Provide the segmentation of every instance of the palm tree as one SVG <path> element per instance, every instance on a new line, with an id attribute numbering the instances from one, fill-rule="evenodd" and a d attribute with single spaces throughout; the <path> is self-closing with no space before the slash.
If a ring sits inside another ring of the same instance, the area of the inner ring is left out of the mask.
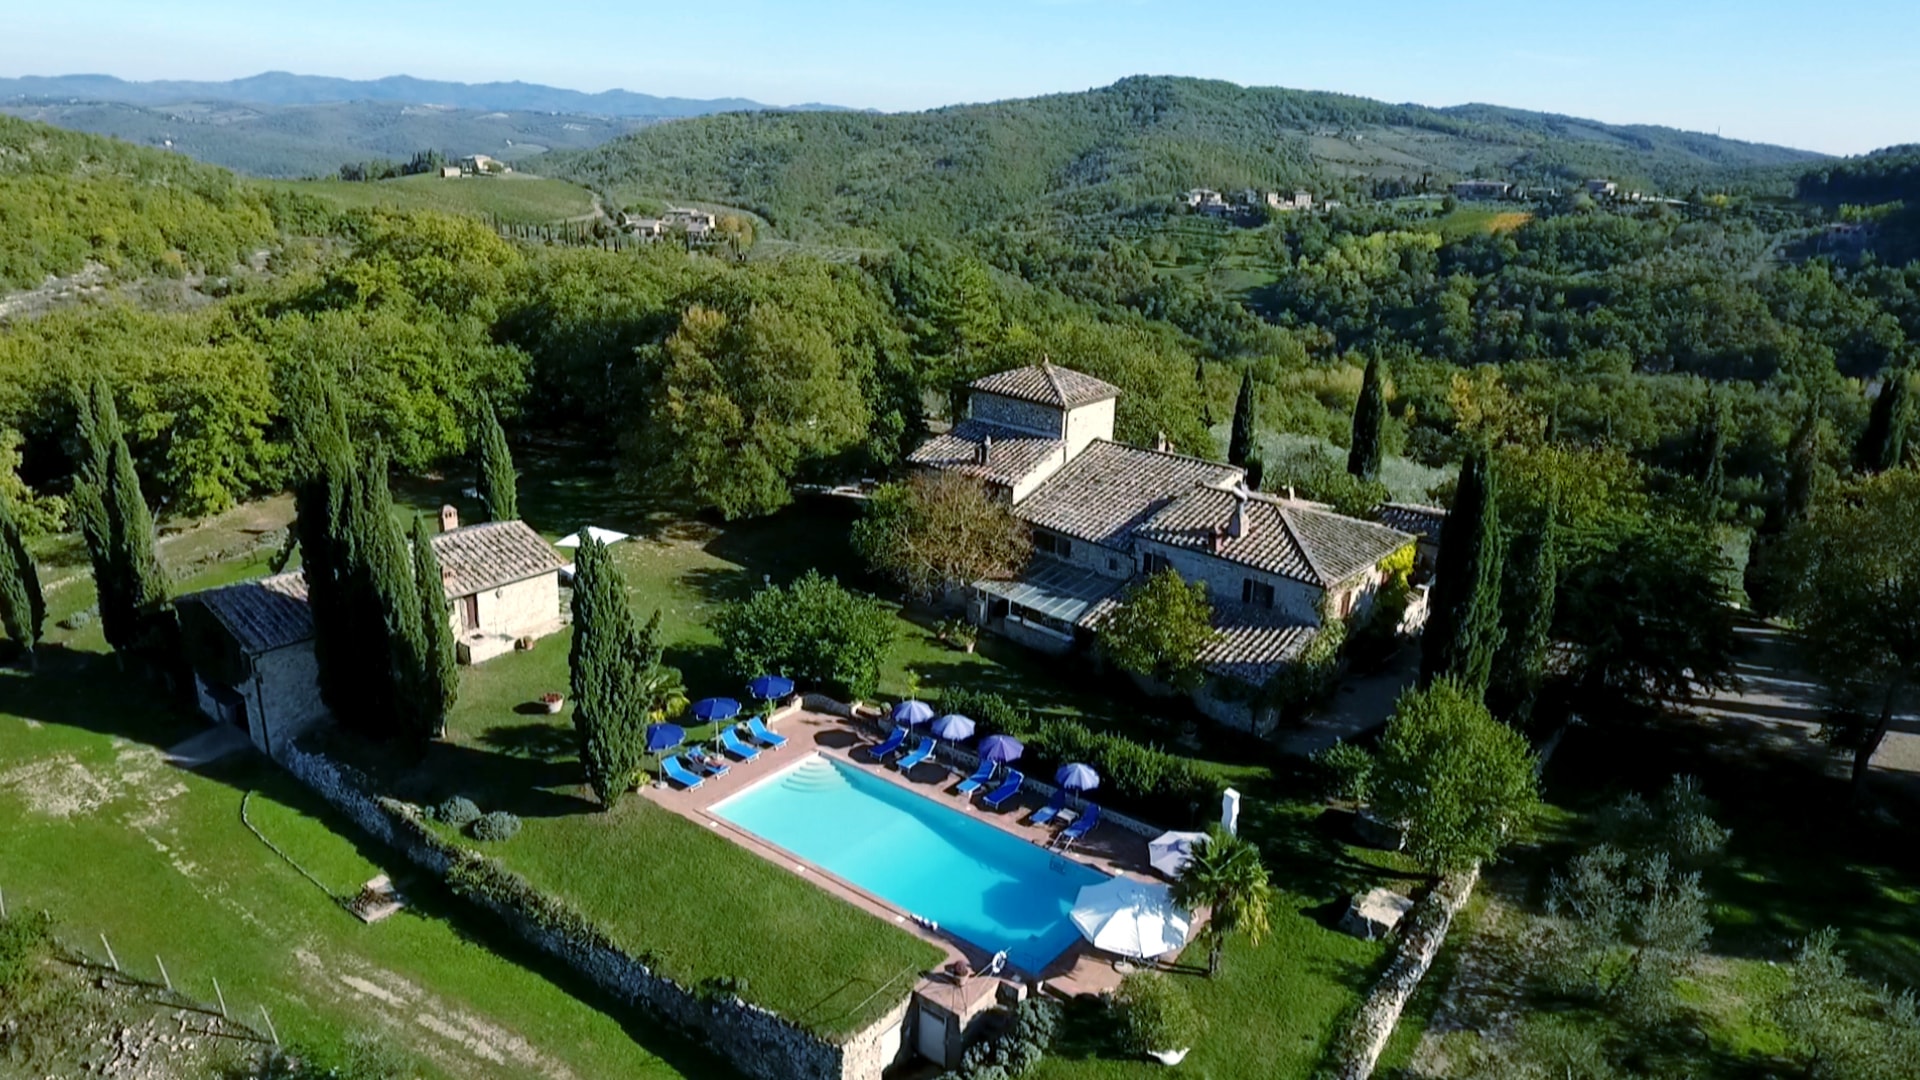
<path id="1" fill-rule="evenodd" d="M 1210 907 L 1212 912 L 1203 932 L 1209 941 L 1208 977 L 1218 976 L 1225 939 L 1237 932 L 1245 932 L 1253 944 L 1258 945 L 1268 930 L 1272 888 L 1259 849 L 1251 842 L 1235 836 L 1217 824 L 1210 827 L 1207 839 L 1194 847 L 1190 860 L 1173 888 L 1173 902 L 1189 910 Z"/>

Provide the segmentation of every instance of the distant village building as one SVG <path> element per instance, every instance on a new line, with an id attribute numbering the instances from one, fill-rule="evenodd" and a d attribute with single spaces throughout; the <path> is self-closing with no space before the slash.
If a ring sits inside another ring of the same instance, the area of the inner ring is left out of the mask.
<path id="1" fill-rule="evenodd" d="M 1588 194 L 1595 197 L 1612 197 L 1618 193 L 1618 187 L 1616 183 L 1608 179 L 1588 179 L 1585 183 L 1585 189 Z"/>
<path id="2" fill-rule="evenodd" d="M 449 164 L 440 166 L 439 175 L 443 178 L 458 178 L 464 174 L 461 166 L 457 164 Z"/>
<path id="3" fill-rule="evenodd" d="M 665 222 L 659 218 L 624 212 L 620 215 L 620 226 L 624 231 L 646 240 L 658 239 L 664 234 L 666 227 Z"/>
<path id="4" fill-rule="evenodd" d="M 461 159 L 460 166 L 464 174 L 474 175 L 503 174 L 512 172 L 510 167 L 503 162 L 484 154 L 475 154 Z"/>
<path id="5" fill-rule="evenodd" d="M 1345 517 L 1320 504 L 1246 490 L 1240 468 L 1170 451 L 1127 446 L 1112 440 L 1119 389 L 1090 376 L 1044 362 L 983 377 L 971 385 L 967 413 L 949 432 L 928 440 L 908 458 L 915 466 L 978 477 L 1001 495 L 1030 526 L 1036 557 L 1016 580 L 975 582 L 970 592 L 969 619 L 1036 650 L 1060 654 L 1088 645 L 1131 581 L 1167 568 L 1207 585 L 1219 638 L 1201 657 L 1209 679 L 1193 696 L 1197 707 L 1224 725 L 1266 732 L 1278 719 L 1257 693 L 1300 657 L 1327 618 L 1366 618 L 1386 574 L 1380 564 L 1415 543 L 1415 537 L 1378 523 Z"/>
<path id="6" fill-rule="evenodd" d="M 704 239 L 714 232 L 717 226 L 716 216 L 711 212 L 690 208 L 678 208 L 670 207 L 663 213 L 661 221 L 668 230 L 685 231 L 690 239 Z"/>
<path id="7" fill-rule="evenodd" d="M 1513 187 L 1512 183 L 1489 180 L 1467 180 L 1453 184 L 1451 189 L 1453 194 L 1460 199 L 1504 199 L 1511 193 Z"/>
<path id="8" fill-rule="evenodd" d="M 193 668 L 199 707 L 211 719 L 241 728 L 258 748 L 270 754 L 324 719 L 328 711 L 321 700 L 305 574 L 295 571 L 182 596 L 178 605 L 186 651 Z M 442 567 L 443 584 L 461 663 L 479 663 L 512 650 L 519 639 L 543 637 L 561 628 L 557 574 L 562 562 L 548 543 L 522 521 L 505 521 L 460 527 L 451 507 L 442 510 L 443 531 L 431 540 Z"/>

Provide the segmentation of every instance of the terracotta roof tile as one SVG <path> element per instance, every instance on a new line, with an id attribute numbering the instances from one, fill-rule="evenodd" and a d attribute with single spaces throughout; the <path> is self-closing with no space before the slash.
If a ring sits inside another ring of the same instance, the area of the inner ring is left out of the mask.
<path id="1" fill-rule="evenodd" d="M 1216 554 L 1222 559 L 1325 588 L 1338 584 L 1412 542 L 1412 536 L 1378 524 L 1344 516 L 1320 505 L 1255 493 L 1248 496 L 1246 532 L 1240 537 L 1227 536 Z M 1171 546 L 1210 551 L 1216 530 L 1230 528 L 1237 496 L 1218 487 L 1196 486 L 1172 502 L 1137 530 L 1139 537 Z"/>
<path id="2" fill-rule="evenodd" d="M 971 384 L 971 389 L 1060 408 L 1072 408 L 1116 397 L 1121 393 L 1118 388 L 1092 376 L 1057 366 L 1043 360 L 1040 364 L 998 372 L 979 379 Z"/>
<path id="3" fill-rule="evenodd" d="M 1082 540 L 1125 550 L 1135 529 L 1196 484 L 1231 484 L 1242 476 L 1241 470 L 1229 465 L 1101 440 L 1091 443 L 1067 465 L 1016 506 L 1016 513 L 1033 525 Z"/>
<path id="4" fill-rule="evenodd" d="M 1373 508 L 1372 514 L 1376 521 L 1393 529 L 1427 540 L 1437 540 L 1447 515 L 1446 509 L 1424 505 L 1388 502 Z"/>
<path id="5" fill-rule="evenodd" d="M 558 570 L 564 563 L 549 543 L 523 521 L 513 520 L 466 526 L 432 536 L 432 543 L 442 568 L 446 593 L 449 599 L 470 595 Z"/>
<path id="6" fill-rule="evenodd" d="M 980 477 L 994 483 L 1013 486 L 1051 459 L 1064 454 L 1064 441 L 1037 436 L 979 420 L 964 420 L 946 433 L 933 437 L 909 454 L 909 463 Z M 988 437 L 992 440 L 988 460 L 983 466 L 979 460 L 979 450 Z"/>
<path id="7" fill-rule="evenodd" d="M 1283 667 L 1299 658 L 1307 646 L 1320 631 L 1320 627 L 1292 619 L 1279 612 L 1228 604 L 1216 604 L 1212 623 L 1219 636 L 1200 653 L 1199 660 L 1208 672 L 1254 686 L 1263 686 Z"/>
<path id="8" fill-rule="evenodd" d="M 297 570 L 260 579 L 202 591 L 182 598 L 182 603 L 197 603 L 220 622 L 248 655 L 256 655 L 307 640 L 312 636 L 313 628 L 304 574 Z"/>

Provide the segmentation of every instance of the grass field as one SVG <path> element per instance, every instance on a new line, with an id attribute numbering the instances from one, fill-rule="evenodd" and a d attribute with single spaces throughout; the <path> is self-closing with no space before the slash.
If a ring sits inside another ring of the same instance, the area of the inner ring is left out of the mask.
<path id="1" fill-rule="evenodd" d="M 419 175 L 372 182 L 351 182 L 332 179 L 305 181 L 263 181 L 278 188 L 318 198 L 344 209 L 392 208 L 402 210 L 429 210 L 496 218 L 512 224 L 546 224 L 580 217 L 593 211 L 592 195 L 586 188 L 564 181 L 516 173 L 502 176 L 451 179 L 430 175 Z"/>
<path id="2" fill-rule="evenodd" d="M 1532 220 L 1532 213 L 1477 205 L 1464 205 L 1438 219 L 1436 223 L 1441 235 L 1451 242 L 1478 234 L 1494 234 L 1517 230 Z"/>

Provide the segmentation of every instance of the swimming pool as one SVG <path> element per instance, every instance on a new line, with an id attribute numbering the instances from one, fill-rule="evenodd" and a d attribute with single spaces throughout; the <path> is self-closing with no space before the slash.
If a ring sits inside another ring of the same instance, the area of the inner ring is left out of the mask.
<path id="1" fill-rule="evenodd" d="M 708 811 L 989 952 L 1007 951 L 1013 965 L 1038 973 L 1080 937 L 1069 915 L 1080 888 L 1106 880 L 1107 876 L 855 766 L 817 754 L 711 807 Z"/>

